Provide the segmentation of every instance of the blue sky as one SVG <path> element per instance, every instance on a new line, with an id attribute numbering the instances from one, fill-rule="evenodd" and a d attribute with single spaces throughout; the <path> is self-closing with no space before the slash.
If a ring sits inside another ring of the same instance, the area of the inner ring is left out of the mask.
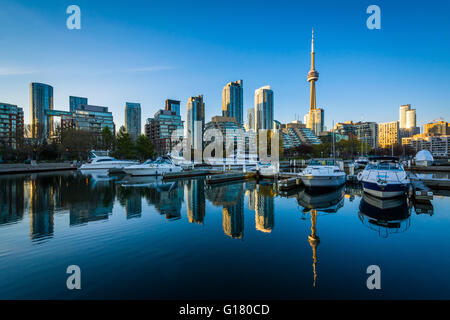
<path id="1" fill-rule="evenodd" d="M 274 116 L 280 122 L 288 122 L 298 118 L 302 120 L 309 107 L 309 85 L 305 78 L 310 67 L 311 27 L 315 28 L 316 67 L 321 75 L 316 86 L 318 106 L 325 109 L 325 122 L 329 129 L 333 122 L 364 120 L 382 122 L 397 120 L 399 104 L 409 103 L 416 108 L 419 126 L 440 116 L 450 121 L 450 44 L 449 1 L 276 1 L 145 1 L 55 0 L 27 1 L 0 0 L 0 101 L 24 107 L 26 123 L 29 115 L 29 82 L 46 82 L 54 87 L 55 109 L 68 110 L 69 95 L 88 97 L 91 104 L 108 106 L 114 114 L 116 125 L 123 125 L 125 102 L 141 102 L 143 122 L 163 106 L 166 98 L 182 100 L 182 116 L 185 117 L 187 98 L 203 93 L 205 99 L 207 120 L 221 113 L 221 91 L 226 82 L 244 79 L 244 112 L 254 104 L 254 89 L 270 84 L 274 92 Z M 73 3 L 81 7 L 82 30 L 67 30 L 66 25 L 66 8 Z M 366 26 L 366 7 L 375 3 L 381 7 L 381 30 L 369 30 Z"/>

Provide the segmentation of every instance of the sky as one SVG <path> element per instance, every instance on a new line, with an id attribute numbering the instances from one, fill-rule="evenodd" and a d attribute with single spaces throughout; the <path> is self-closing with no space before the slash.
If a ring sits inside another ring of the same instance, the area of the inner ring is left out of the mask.
<path id="1" fill-rule="evenodd" d="M 244 83 L 244 120 L 248 109 L 254 107 L 254 90 L 269 84 L 274 92 L 274 118 L 284 123 L 298 119 L 302 121 L 309 108 L 309 84 L 306 79 L 310 66 L 311 28 L 315 29 L 316 70 L 320 73 L 316 88 L 318 106 L 325 110 L 325 124 L 329 130 L 333 123 L 351 120 L 385 122 L 398 120 L 398 109 L 401 104 L 411 104 L 417 111 L 418 126 L 440 117 L 450 121 L 450 24 L 448 20 L 450 1 L 377 1 L 324 1 L 263 1 L 243 0 L 237 1 L 197 0 L 171 1 L 57 0 L 24 1 L 0 0 L 0 102 L 16 104 L 24 108 L 25 123 L 29 123 L 29 82 L 42 82 L 54 86 L 54 110 L 69 110 L 69 95 L 88 97 L 91 104 L 109 107 L 113 114 L 117 128 L 124 124 L 124 107 L 126 102 L 140 102 L 142 107 L 142 125 L 160 109 L 167 98 L 181 100 L 182 118 L 186 116 L 186 104 L 189 97 L 203 94 L 206 106 L 206 120 L 221 113 L 221 93 L 226 83 L 242 79 Z M 77 4 L 81 10 L 81 30 L 69 30 L 66 26 L 67 6 Z M 368 5 L 377 4 L 381 10 L 381 30 L 369 30 L 366 25 Z"/>

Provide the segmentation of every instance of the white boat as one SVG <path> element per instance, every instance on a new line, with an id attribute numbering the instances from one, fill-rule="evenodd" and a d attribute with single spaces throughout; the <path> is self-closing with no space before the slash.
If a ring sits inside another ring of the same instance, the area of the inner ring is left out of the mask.
<path id="1" fill-rule="evenodd" d="M 366 157 L 360 157 L 354 161 L 354 165 L 356 169 L 365 168 L 369 163 L 369 159 Z"/>
<path id="2" fill-rule="evenodd" d="M 394 157 L 374 157 L 364 170 L 365 171 L 359 173 L 357 177 L 362 184 L 364 192 L 379 198 L 391 198 L 404 195 L 410 184 L 410 180 L 402 165 L 398 162 L 398 158 Z"/>
<path id="3" fill-rule="evenodd" d="M 337 188 L 345 184 L 346 175 L 344 171 L 339 168 L 334 159 L 313 159 L 309 164 L 299 175 L 300 178 L 305 186 L 309 188 Z"/>
<path id="4" fill-rule="evenodd" d="M 103 170 L 118 169 L 122 169 L 128 166 L 130 166 L 138 163 L 137 161 L 121 160 L 116 159 L 112 157 L 106 156 L 96 156 L 80 167 L 79 170 Z"/>
<path id="5" fill-rule="evenodd" d="M 170 156 L 163 156 L 154 161 L 148 160 L 141 164 L 129 166 L 123 169 L 124 172 L 132 176 L 153 176 L 162 175 L 166 173 L 173 172 L 180 172 L 183 170 L 181 166 L 176 166 Z"/>
<path id="6" fill-rule="evenodd" d="M 278 174 L 279 174 L 279 162 L 272 162 L 264 163 L 258 162 L 258 163 L 254 169 L 260 176 L 265 177 L 272 177 Z"/>

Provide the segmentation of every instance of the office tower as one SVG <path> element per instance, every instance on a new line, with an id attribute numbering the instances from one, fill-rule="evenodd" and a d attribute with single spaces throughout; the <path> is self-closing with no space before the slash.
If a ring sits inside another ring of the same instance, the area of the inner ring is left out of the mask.
<path id="1" fill-rule="evenodd" d="M 253 108 L 249 108 L 247 114 L 247 130 L 255 130 L 255 109 Z"/>
<path id="2" fill-rule="evenodd" d="M 411 129 L 416 127 L 416 111 L 415 109 L 411 109 L 406 111 L 406 127 L 407 129 Z"/>
<path id="3" fill-rule="evenodd" d="M 115 134 L 115 126 L 112 113 L 108 111 L 108 107 L 90 105 L 86 105 L 82 104 L 72 114 L 73 128 L 80 130 L 87 130 L 91 132 L 95 136 L 100 140 L 102 136 L 102 131 L 106 126 L 110 129 L 113 134 Z"/>
<path id="4" fill-rule="evenodd" d="M 72 96 L 70 96 L 69 99 L 70 112 L 74 112 L 78 109 L 80 105 L 88 105 L 88 98 Z"/>
<path id="5" fill-rule="evenodd" d="M 15 105 L 3 103 L 0 103 L 0 146 L 5 146 L 13 149 L 17 148 L 19 143 L 23 140 L 24 136 L 24 120 L 23 109 Z"/>
<path id="6" fill-rule="evenodd" d="M 255 101 L 254 114 L 255 124 L 254 126 L 255 130 L 265 129 L 269 130 L 273 128 L 273 92 L 269 86 L 265 86 L 255 90 Z"/>
<path id="7" fill-rule="evenodd" d="M 399 122 L 397 121 L 392 121 L 394 122 L 382 123 L 378 124 L 378 142 L 380 147 L 385 148 L 399 143 L 400 135 L 399 130 Z"/>
<path id="8" fill-rule="evenodd" d="M 30 114 L 32 129 L 32 138 L 41 138 L 44 136 L 48 137 L 53 128 L 53 120 L 52 116 L 47 116 L 47 111 L 53 110 L 53 87 L 49 85 L 40 83 L 30 83 Z"/>
<path id="9" fill-rule="evenodd" d="M 354 124 L 355 126 L 355 133 L 359 141 L 366 143 L 372 148 L 376 148 L 378 145 L 378 124 L 374 122 L 358 122 Z"/>
<path id="10" fill-rule="evenodd" d="M 225 117 L 234 117 L 239 124 L 243 125 L 243 80 L 239 80 L 237 81 L 228 83 L 223 89 L 222 94 L 222 115 Z"/>
<path id="11" fill-rule="evenodd" d="M 134 103 L 126 102 L 125 113 L 125 127 L 127 131 L 132 139 L 133 140 L 135 140 L 140 136 L 141 132 L 141 105 L 138 103 Z"/>
<path id="12" fill-rule="evenodd" d="M 317 137 L 324 129 L 324 110 L 320 108 L 317 108 L 316 101 L 316 97 L 315 82 L 318 81 L 319 73 L 315 69 L 315 62 L 314 39 L 314 32 L 312 32 L 311 55 L 311 69 L 307 76 L 307 81 L 311 83 L 310 94 L 310 108 L 309 113 L 305 115 L 304 120 L 307 128 L 311 129 Z"/>
<path id="13" fill-rule="evenodd" d="M 195 97 L 189 97 L 187 105 L 187 118 L 186 122 L 187 132 L 187 137 L 193 149 L 202 149 L 203 133 L 204 128 L 205 124 L 205 104 L 203 100 L 203 94 Z"/>
<path id="14" fill-rule="evenodd" d="M 165 110 L 175 112 L 176 115 L 180 115 L 180 101 L 176 100 L 167 99 L 165 102 Z"/>
<path id="15" fill-rule="evenodd" d="M 166 110 L 160 110 L 154 114 L 154 118 L 148 118 L 145 127 L 145 134 L 155 146 L 155 152 L 160 156 L 168 153 L 182 140 L 183 132 L 183 123 L 178 109 L 168 108 L 167 101 L 166 102 Z M 173 106 L 177 104 L 172 104 Z"/>
<path id="16" fill-rule="evenodd" d="M 411 105 L 409 104 L 405 104 L 407 105 L 401 105 L 399 109 L 399 128 L 402 129 L 408 128 L 406 123 L 407 121 L 406 113 L 409 109 L 410 111 Z"/>

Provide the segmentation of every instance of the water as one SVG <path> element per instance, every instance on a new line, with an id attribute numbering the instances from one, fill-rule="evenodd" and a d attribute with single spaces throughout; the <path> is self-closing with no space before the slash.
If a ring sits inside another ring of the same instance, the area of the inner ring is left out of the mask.
<path id="1" fill-rule="evenodd" d="M 413 204 L 406 200 L 382 201 L 364 196 L 362 201 L 360 189 L 344 188 L 327 194 L 311 195 L 302 190 L 280 194 L 272 183 L 236 183 L 210 187 L 201 179 L 167 182 L 151 178 L 129 179 L 123 177 L 111 178 L 100 175 L 93 176 L 72 172 L 0 176 L 0 299 L 71 299 L 76 298 L 149 299 L 323 299 L 347 298 L 406 299 L 450 299 L 450 210 L 450 198 L 443 196 L 436 197 L 431 204 Z M 79 265 L 82 273 L 82 289 L 71 291 L 66 288 L 66 268 L 70 265 Z M 377 264 L 381 269 L 381 290 L 368 290 L 366 268 Z"/>

